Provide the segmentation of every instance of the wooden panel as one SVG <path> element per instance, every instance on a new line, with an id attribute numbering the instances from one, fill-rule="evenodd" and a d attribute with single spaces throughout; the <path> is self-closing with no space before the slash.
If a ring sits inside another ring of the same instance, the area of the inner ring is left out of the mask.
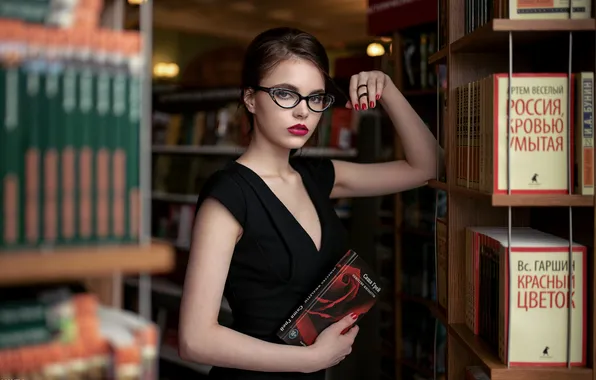
<path id="1" fill-rule="evenodd" d="M 592 380 L 592 369 L 588 368 L 521 367 L 507 368 L 481 339 L 476 336 L 463 324 L 457 324 L 449 326 L 449 331 L 450 339 L 457 340 L 460 346 L 468 351 L 464 356 L 468 358 L 469 362 L 482 365 L 487 372 L 491 380 Z M 462 371 L 459 368 L 457 376 Z"/>

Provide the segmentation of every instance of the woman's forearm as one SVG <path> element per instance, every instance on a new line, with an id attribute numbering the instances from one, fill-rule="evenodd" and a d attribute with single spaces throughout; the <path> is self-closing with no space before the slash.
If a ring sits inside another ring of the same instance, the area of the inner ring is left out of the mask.
<path id="1" fill-rule="evenodd" d="M 379 101 L 386 111 L 390 118 L 400 138 L 404 150 L 406 162 L 413 168 L 421 172 L 429 179 L 436 177 L 437 153 L 436 140 L 431 132 L 395 85 L 389 80 L 382 97 Z"/>
<path id="2" fill-rule="evenodd" d="M 195 339 L 180 339 L 180 354 L 184 359 L 214 366 L 225 367 L 265 372 L 313 372 L 320 369 L 316 356 L 312 354 L 312 348 L 271 343 L 257 339 L 220 325 L 210 327 L 208 332 L 197 334 Z"/>

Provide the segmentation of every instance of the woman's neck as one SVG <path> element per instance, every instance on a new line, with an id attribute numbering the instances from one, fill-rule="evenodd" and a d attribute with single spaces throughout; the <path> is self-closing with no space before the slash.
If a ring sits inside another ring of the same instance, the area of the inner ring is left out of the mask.
<path id="1" fill-rule="evenodd" d="M 283 177 L 289 174 L 293 171 L 289 163 L 290 150 L 276 145 L 272 143 L 262 136 L 255 132 L 246 151 L 238 160 L 239 163 L 249 166 L 257 173 L 262 176 Z"/>

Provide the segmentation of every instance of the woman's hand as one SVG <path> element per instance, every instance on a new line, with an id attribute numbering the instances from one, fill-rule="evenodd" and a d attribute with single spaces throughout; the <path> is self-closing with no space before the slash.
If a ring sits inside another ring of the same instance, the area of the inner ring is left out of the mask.
<path id="1" fill-rule="evenodd" d="M 352 76 L 350 81 L 349 92 L 350 100 L 346 105 L 347 108 L 352 108 L 356 110 L 365 110 L 368 108 L 374 108 L 377 102 L 382 96 L 386 86 L 393 83 L 387 75 L 381 71 L 366 71 Z"/>
<path id="2" fill-rule="evenodd" d="M 351 353 L 354 340 L 360 327 L 353 325 L 357 318 L 351 314 L 331 325 L 321 332 L 313 344 L 308 349 L 312 350 L 312 357 L 314 358 L 312 372 L 314 372 L 332 367 L 341 362 L 345 357 Z"/>

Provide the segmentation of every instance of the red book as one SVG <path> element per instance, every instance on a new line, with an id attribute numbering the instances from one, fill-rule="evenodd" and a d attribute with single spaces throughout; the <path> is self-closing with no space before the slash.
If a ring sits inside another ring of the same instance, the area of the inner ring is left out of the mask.
<path id="1" fill-rule="evenodd" d="M 289 317 L 278 330 L 277 336 L 288 344 L 307 346 L 313 344 L 319 334 L 330 325 L 340 320 L 349 314 L 354 313 L 358 316 L 356 323 L 367 313 L 376 302 L 381 291 L 381 284 L 380 277 L 376 275 L 363 259 L 353 250 L 349 250 L 305 300 Z"/>

